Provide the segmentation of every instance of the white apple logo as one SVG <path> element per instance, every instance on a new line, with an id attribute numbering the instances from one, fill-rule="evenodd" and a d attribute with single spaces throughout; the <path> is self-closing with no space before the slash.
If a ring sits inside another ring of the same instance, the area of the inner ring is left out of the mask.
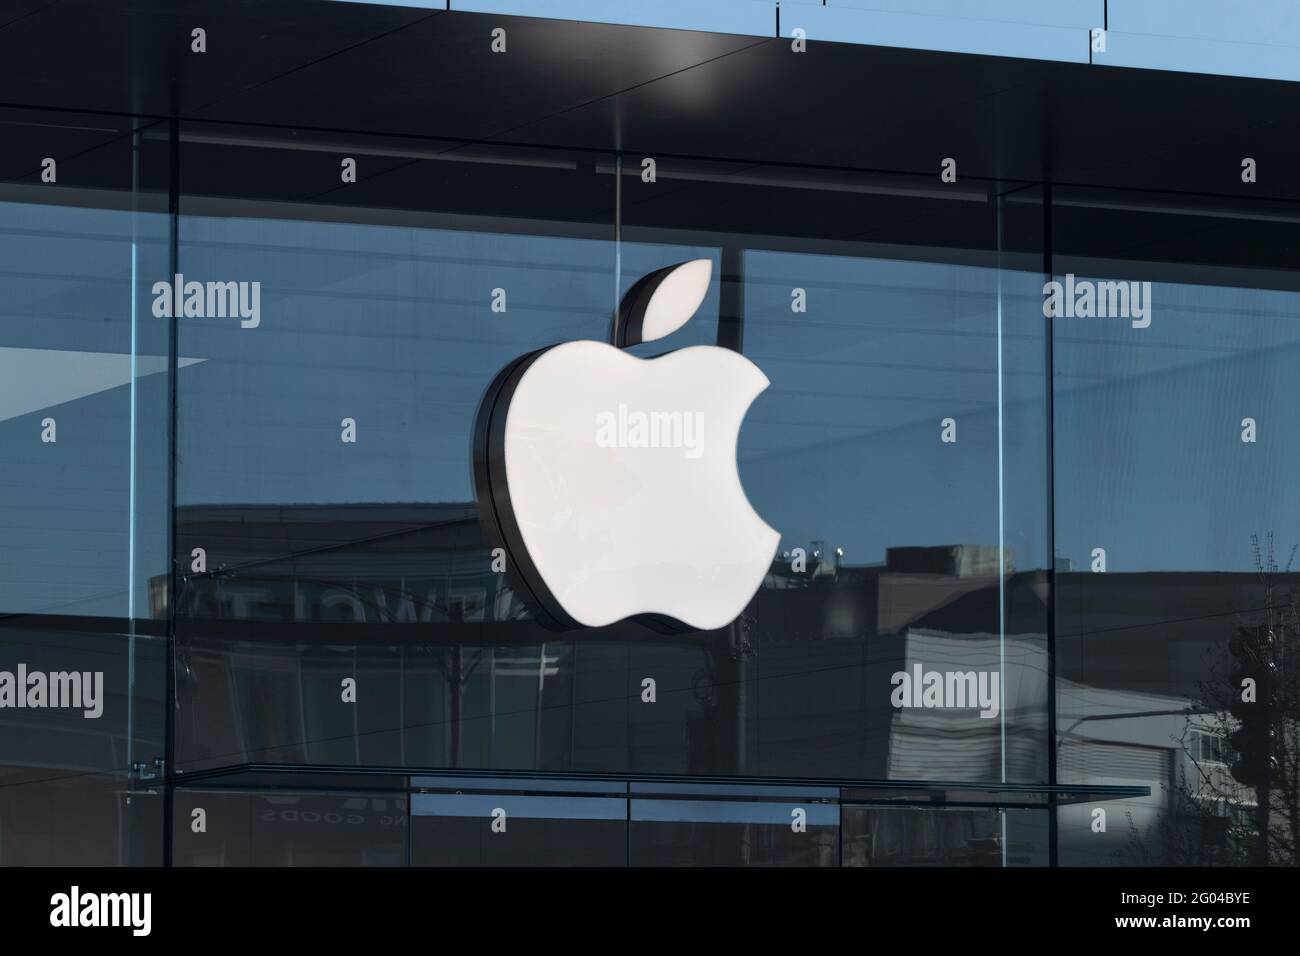
<path id="1" fill-rule="evenodd" d="M 643 360 L 620 348 L 665 336 L 690 320 L 707 292 L 713 264 L 702 258 L 652 273 L 628 290 L 614 323 L 613 345 L 589 340 L 563 343 L 520 357 L 497 376 L 480 406 L 475 438 L 475 479 L 483 519 L 544 623 L 558 628 L 601 627 L 629 617 L 704 630 L 727 626 L 741 613 L 761 584 L 779 543 L 779 534 L 763 522 L 747 500 L 737 471 L 737 439 L 746 410 L 770 382 L 755 364 L 733 350 L 697 345 Z"/>

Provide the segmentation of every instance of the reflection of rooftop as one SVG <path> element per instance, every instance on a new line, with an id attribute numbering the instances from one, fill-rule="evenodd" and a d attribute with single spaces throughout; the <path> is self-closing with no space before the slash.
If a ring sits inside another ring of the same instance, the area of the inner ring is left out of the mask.
<path id="1" fill-rule="evenodd" d="M 183 506 L 178 513 L 178 552 L 184 556 L 199 545 L 207 550 L 208 574 L 186 576 L 191 612 L 205 618 L 392 625 L 462 621 L 486 624 L 523 623 L 527 618 L 504 577 L 490 572 L 490 551 L 472 502 Z M 848 565 L 828 551 L 817 571 L 802 580 L 780 556 L 750 609 L 754 642 L 857 641 L 918 629 L 950 634 L 1047 635 L 1049 612 L 1049 574 L 1040 570 L 1021 571 L 998 575 L 997 547 L 984 545 L 890 548 L 883 565 Z M 1257 574 L 1229 572 L 1057 572 L 1055 576 L 1057 676 L 1093 687 L 1130 688 L 1182 698 L 1195 697 L 1193 683 L 1205 673 L 1205 655 L 1232 635 L 1237 616 L 1257 610 L 1262 602 Z M 1300 575 L 1282 575 L 1278 586 L 1300 583 Z"/>

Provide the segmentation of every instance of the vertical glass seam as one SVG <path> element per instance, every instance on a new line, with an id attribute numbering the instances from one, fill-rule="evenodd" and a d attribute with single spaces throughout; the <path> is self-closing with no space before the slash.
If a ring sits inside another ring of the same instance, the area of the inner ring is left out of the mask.
<path id="1" fill-rule="evenodd" d="M 997 420 L 998 522 L 998 562 L 999 600 L 998 604 L 999 660 L 1000 777 L 1002 784 L 1007 782 L 1006 759 L 1006 676 L 1005 659 L 1006 573 L 1004 503 L 1005 499 L 1004 478 L 1003 334 L 1003 198 L 999 195 L 996 201 L 996 312 L 997 334 Z M 1007 864 L 1006 809 L 1001 812 L 1001 863 L 1004 868 Z"/>
<path id="2" fill-rule="evenodd" d="M 1047 660 L 1047 708 L 1048 784 L 1054 786 L 1058 783 L 1057 730 L 1056 629 L 1056 536 L 1054 388 L 1054 320 L 1046 318 L 1045 344 L 1047 488 L 1047 576 L 1048 587 L 1046 628 Z M 1043 267 L 1046 282 L 1051 280 L 1054 273 L 1053 253 L 1052 184 L 1048 181 L 1043 183 Z M 1059 865 L 1057 806 L 1054 798 L 1049 802 L 1048 825 L 1049 866 Z"/>
<path id="3" fill-rule="evenodd" d="M 621 296 L 621 217 L 622 193 L 623 156 L 621 152 L 615 156 L 614 235 L 615 266 L 614 271 L 614 292 L 611 310 L 611 317 L 616 316 Z"/>
<path id="4" fill-rule="evenodd" d="M 163 830 L 163 866 L 174 866 L 174 843 L 173 838 L 176 762 L 176 718 L 177 712 L 176 663 L 178 582 L 176 509 L 177 499 L 179 317 L 174 314 L 169 322 L 167 371 L 168 381 L 167 490 L 167 539 L 168 579 L 164 689 L 165 711 L 164 719 Z M 174 115 L 168 122 L 168 253 L 170 272 L 173 279 L 179 272 L 179 120 Z"/>

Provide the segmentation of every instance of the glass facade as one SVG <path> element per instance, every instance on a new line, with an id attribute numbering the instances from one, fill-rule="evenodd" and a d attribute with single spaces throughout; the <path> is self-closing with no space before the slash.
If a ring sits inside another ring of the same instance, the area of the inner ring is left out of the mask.
<path id="1" fill-rule="evenodd" d="M 167 151 L 150 146 L 147 124 L 127 118 L 5 110 L 0 112 L 7 164 L 0 199 L 0 463 L 0 703 L 0 864 L 156 864 L 163 861 L 164 796 L 143 785 L 144 778 L 161 775 L 165 758 L 167 624 L 150 613 L 151 582 L 166 579 L 170 560 L 169 449 L 170 327 L 148 318 L 148 284 L 168 263 Z M 38 158 L 25 165 L 14 157 L 44 155 L 51 147 L 71 157 L 56 171 L 62 190 L 51 193 Z M 72 706 L 54 707 L 56 694 Z"/>
<path id="2" fill-rule="evenodd" d="M 1300 396 L 1290 361 L 1300 349 L 1300 204 L 1192 194 L 1076 187 L 1003 179 L 662 156 L 649 182 L 639 153 L 284 127 L 5 108 L 6 155 L 41 156 L 53 136 L 70 140 L 53 189 L 36 160 L 0 176 L 0 528 L 0 671 L 82 674 L 84 709 L 0 709 L 0 864 L 1037 866 L 1248 862 L 1258 835 L 1258 795 L 1229 776 L 1232 640 L 1262 628 L 1286 642 L 1300 510 L 1292 495 Z M 632 621 L 561 632 L 538 624 L 482 523 L 470 462 L 476 410 L 494 375 L 520 355 L 562 341 L 605 338 L 624 293 L 651 271 L 700 257 L 713 263 L 707 297 L 692 322 L 633 355 L 715 343 L 743 353 L 770 379 L 741 430 L 736 462 L 749 502 L 781 536 L 769 573 L 741 617 L 721 630 L 662 633 Z M 1124 299 L 1119 317 L 1044 313 L 1050 282 Z M 922 703 L 928 673 L 972 675 L 970 707 Z M 899 675 L 917 688 L 900 704 Z"/>

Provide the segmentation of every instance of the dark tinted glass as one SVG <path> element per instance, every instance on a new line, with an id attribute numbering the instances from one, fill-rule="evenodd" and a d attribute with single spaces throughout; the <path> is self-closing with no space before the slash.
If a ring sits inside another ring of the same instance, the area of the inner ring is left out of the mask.
<path id="1" fill-rule="evenodd" d="M 627 799 L 564 795 L 458 794 L 419 794 L 412 796 L 412 865 L 439 866 L 624 866 L 627 858 Z"/>
<path id="2" fill-rule="evenodd" d="M 5 159 L 0 171 L 0 319 L 0 444 L 6 493 L 0 497 L 0 612 L 125 618 L 150 616 L 149 579 L 167 568 L 167 456 L 169 323 L 152 317 L 146 292 L 153 278 L 167 271 L 169 226 L 166 211 L 166 153 L 143 124 L 114 117 L 91 118 L 23 110 L 0 110 L 0 141 Z"/>
<path id="3" fill-rule="evenodd" d="M 459 144 L 354 142 L 360 173 L 356 186 L 339 187 L 339 157 L 276 136 L 244 137 L 194 126 L 183 133 L 182 158 L 194 171 L 182 201 L 180 258 L 191 279 L 260 283 L 260 320 L 182 319 L 181 352 L 197 361 L 180 371 L 179 547 L 188 564 L 178 608 L 178 645 L 185 668 L 179 738 L 181 759 L 219 764 L 234 759 L 431 766 L 568 767 L 602 760 L 584 757 L 587 736 L 602 744 L 611 726 L 605 700 L 623 697 L 623 675 L 610 690 L 598 645 L 584 648 L 585 681 L 574 677 L 577 646 L 534 625 L 500 573 L 480 525 L 470 470 L 471 433 L 480 397 L 495 374 L 516 356 L 545 344 L 606 334 L 614 291 L 613 182 L 596 174 L 591 159 L 551 151 L 479 150 Z M 228 637 L 237 633 L 257 640 L 245 653 L 234 653 Z M 356 680 L 356 706 L 342 700 L 344 679 Z M 231 176 L 236 168 L 264 175 Z"/>
<path id="4" fill-rule="evenodd" d="M 645 647 L 640 667 L 648 674 L 670 668 L 713 712 L 697 722 L 706 756 L 689 753 L 686 766 L 744 772 L 894 779 L 1045 781 L 1047 536 L 1046 341 L 1040 309 L 1042 210 L 1040 193 L 1011 184 L 972 183 L 949 189 L 923 179 L 662 160 L 654 184 L 624 175 L 622 217 L 624 285 L 648 269 L 694 256 L 711 257 L 719 277 L 716 331 L 708 302 L 691 328 L 665 340 L 671 344 L 713 341 L 739 348 L 763 369 L 772 384 L 754 403 L 739 442 L 739 467 L 750 501 L 783 536 L 770 576 L 744 616 L 741 633 L 712 638 L 696 649 Z M 975 707 L 975 693 L 922 708 L 921 686 L 900 705 L 893 697 L 900 673 L 910 682 L 957 674 L 985 681 L 987 707 Z"/>
<path id="5" fill-rule="evenodd" d="M 352 140 L 340 155 L 362 157 L 357 184 L 337 185 L 339 156 L 283 137 L 185 126 L 180 256 L 186 280 L 261 281 L 261 314 L 255 325 L 232 318 L 180 318 L 179 416 L 178 543 L 188 571 L 178 601 L 178 649 L 185 666 L 179 751 L 185 762 L 243 759 L 445 767 L 1036 781 L 1046 776 L 1045 593 L 1045 333 L 1037 314 L 1042 213 L 1033 191 L 982 183 L 947 192 L 917 180 L 663 163 L 654 185 L 608 158 L 542 151 Z M 728 629 L 666 637 L 635 623 L 558 634 L 536 626 L 510 575 L 495 574 L 469 478 L 470 429 L 482 390 L 510 358 L 558 340 L 604 337 L 619 295 L 645 273 L 694 257 L 714 262 L 709 292 L 692 322 L 636 355 L 713 342 L 740 349 L 771 379 L 740 433 L 739 470 L 751 503 L 783 536 L 770 573 L 744 615 Z M 920 669 L 961 676 L 946 710 L 895 708 L 893 676 Z M 358 681 L 355 704 L 341 700 L 346 679 Z"/>
<path id="6" fill-rule="evenodd" d="M 1054 276 L 1082 300 L 1087 283 L 1138 283 L 1147 314 L 1054 318 L 1056 474 L 1058 772 L 1060 781 L 1150 786 L 1152 796 L 1125 802 L 1071 805 L 1058 812 L 1062 864 L 1144 863 L 1170 865 L 1246 862 L 1256 841 L 1257 792 L 1228 773 L 1236 758 L 1227 738 L 1238 726 L 1234 712 L 1242 692 L 1238 638 L 1251 642 L 1272 628 L 1277 643 L 1264 657 L 1279 663 L 1298 642 L 1289 611 L 1297 581 L 1292 559 L 1300 539 L 1300 506 L 1290 490 L 1300 454 L 1293 439 L 1300 427 L 1300 387 L 1292 371 L 1300 351 L 1300 281 L 1294 252 L 1300 247 L 1300 220 L 1294 207 L 1075 190 L 1061 192 L 1054 207 Z M 1294 699 L 1295 672 L 1283 669 L 1283 694 Z"/>
<path id="7" fill-rule="evenodd" d="M 825 804 L 796 804 L 785 802 L 633 798 L 630 812 L 629 863 L 637 866 L 835 866 L 839 863 L 839 807 Z"/>
<path id="8" fill-rule="evenodd" d="M 1044 866 L 1049 864 L 1049 840 L 1047 812 L 1039 810 L 984 808 L 930 808 L 843 806 L 843 866 L 958 866 L 965 867 Z"/>
<path id="9" fill-rule="evenodd" d="M 151 279 L 168 268 L 167 159 L 146 122 L 111 116 L 4 109 L 0 111 L 0 753 L 0 864 L 156 864 L 162 860 L 162 797 L 154 790 L 164 757 L 165 629 L 155 616 L 166 614 L 169 527 L 169 323 L 151 316 L 147 292 Z"/>
<path id="10" fill-rule="evenodd" d="M 296 793 L 289 791 L 266 794 L 235 792 L 180 790 L 175 794 L 174 861 L 179 866 L 404 866 L 407 861 L 407 799 L 401 795 L 366 793 Z"/>

